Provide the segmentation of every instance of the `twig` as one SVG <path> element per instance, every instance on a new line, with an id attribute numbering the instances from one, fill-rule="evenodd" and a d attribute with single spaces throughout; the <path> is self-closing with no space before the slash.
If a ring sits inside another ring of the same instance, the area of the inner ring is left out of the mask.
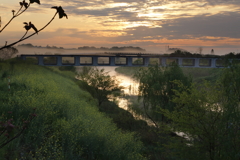
<path id="1" fill-rule="evenodd" d="M 23 39 L 28 32 L 28 31 L 27 29 L 25 33 L 20 39 L 20 40 Z"/>
<path id="2" fill-rule="evenodd" d="M 30 7 L 30 3 L 28 4 L 27 8 L 24 9 L 22 12 L 20 12 L 23 6 L 20 7 L 20 9 L 18 11 L 15 15 L 13 15 L 13 17 L 9 20 L 9 22 L 0 30 L 0 34 L 11 23 L 12 20 L 23 13 L 24 12 Z M 19 12 L 20 12 L 20 13 Z"/>
<path id="3" fill-rule="evenodd" d="M 37 32 L 34 33 L 30 35 L 15 42 L 6 46 L 1 47 L 0 50 L 2 50 L 2 49 L 10 47 L 22 41 L 31 37 L 44 29 L 53 21 L 56 16 L 58 12 L 56 12 L 52 19 L 42 28 Z"/>
<path id="4" fill-rule="evenodd" d="M 19 14 L 20 9 L 16 14 L 16 17 L 20 15 L 24 12 L 29 8 L 31 3 L 29 3 L 27 7 L 28 8 L 26 8 L 21 12 Z M 22 6 L 21 7 L 22 9 Z"/>

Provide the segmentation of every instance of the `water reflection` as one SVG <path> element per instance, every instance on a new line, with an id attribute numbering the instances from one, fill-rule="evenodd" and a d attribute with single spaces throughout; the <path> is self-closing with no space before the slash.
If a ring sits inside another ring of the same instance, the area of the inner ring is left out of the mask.
<path id="1" fill-rule="evenodd" d="M 137 96 L 138 94 L 138 86 L 139 86 L 137 82 L 132 78 L 116 72 L 114 69 L 118 67 L 104 67 L 104 70 L 109 73 L 110 76 L 114 76 L 119 80 L 120 84 L 120 85 L 124 87 L 124 92 L 125 96 Z M 128 99 L 119 97 L 118 99 L 117 97 L 118 105 L 119 107 L 124 109 L 128 111 L 132 114 L 135 119 L 140 119 L 145 121 L 149 124 L 147 125 L 155 126 L 153 122 L 149 119 L 148 118 L 141 115 L 137 114 L 128 107 L 132 104 Z M 100 66 L 99 69 L 101 68 Z"/>
<path id="2" fill-rule="evenodd" d="M 120 84 L 120 85 L 124 87 L 124 94 L 131 95 L 137 95 L 138 93 L 138 85 L 132 78 L 116 72 L 115 69 L 116 68 L 118 67 L 104 67 L 104 70 L 109 73 L 110 76 L 114 76 L 119 80 Z M 100 66 L 99 68 L 101 68 Z"/>
<path id="3" fill-rule="evenodd" d="M 98 69 L 102 69 L 102 68 L 111 76 L 115 76 L 116 78 L 120 83 L 119 85 L 124 87 L 124 89 L 123 89 L 125 97 L 136 96 L 138 95 L 138 83 L 132 78 L 116 72 L 114 69 L 118 67 L 97 67 Z M 147 125 L 153 125 L 154 127 L 154 123 L 152 123 L 152 121 L 145 117 L 135 113 L 129 107 L 132 103 L 127 99 L 123 97 L 119 97 L 115 100 L 118 102 L 118 106 L 128 111 L 132 114 L 135 119 L 140 119 L 145 121 L 149 124 Z M 78 70 L 78 67 L 77 68 Z"/>

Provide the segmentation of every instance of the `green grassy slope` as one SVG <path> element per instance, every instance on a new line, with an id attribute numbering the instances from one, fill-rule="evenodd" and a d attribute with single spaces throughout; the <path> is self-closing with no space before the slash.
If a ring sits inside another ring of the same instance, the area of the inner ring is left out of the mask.
<path id="1" fill-rule="evenodd" d="M 125 159 L 144 159 L 140 153 L 143 144 L 137 140 L 132 133 L 122 133 L 111 121 L 111 120 L 98 111 L 95 100 L 91 97 L 89 93 L 82 90 L 77 86 L 71 76 L 71 72 L 61 72 L 55 69 L 43 67 L 20 61 L 12 60 L 0 64 L 0 116 L 7 118 L 5 119 L 13 118 L 13 124 L 20 127 L 23 123 L 23 119 L 27 118 L 29 114 L 33 113 L 33 109 L 36 108 L 37 117 L 32 120 L 22 135 L 0 150 L 0 156 L 5 157 L 18 158 L 20 157 L 29 159 L 33 158 L 40 159 L 105 159 Z M 7 87 L 8 79 L 8 75 L 10 75 L 11 85 L 11 89 L 9 92 Z M 0 136 L 2 140 L 4 137 Z"/>

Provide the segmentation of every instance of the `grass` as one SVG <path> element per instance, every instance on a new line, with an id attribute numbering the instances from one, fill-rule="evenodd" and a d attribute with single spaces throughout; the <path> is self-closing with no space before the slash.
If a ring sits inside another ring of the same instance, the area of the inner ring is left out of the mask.
<path id="1" fill-rule="evenodd" d="M 13 124 L 17 126 L 22 126 L 23 122 L 33 110 L 35 107 L 37 116 L 28 126 L 23 135 L 16 139 L 5 147 L 0 150 L 1 157 L 9 157 L 13 159 L 19 158 L 26 159 L 53 159 L 141 159 L 145 158 L 140 154 L 143 147 L 141 142 L 137 140 L 134 134 L 129 132 L 123 132 L 104 114 L 99 112 L 96 106 L 96 101 L 91 97 L 89 93 L 80 89 L 75 82 L 73 76 L 75 74 L 68 71 L 61 72 L 58 68 L 38 66 L 24 61 L 14 59 L 0 63 L 1 68 L 0 73 L 1 80 L 0 81 L 0 108 L 1 114 L 7 115 L 13 118 Z M 8 81 L 8 76 L 10 76 L 11 82 L 11 89 L 9 92 L 7 87 Z M 7 114 L 10 110 L 12 114 Z"/>

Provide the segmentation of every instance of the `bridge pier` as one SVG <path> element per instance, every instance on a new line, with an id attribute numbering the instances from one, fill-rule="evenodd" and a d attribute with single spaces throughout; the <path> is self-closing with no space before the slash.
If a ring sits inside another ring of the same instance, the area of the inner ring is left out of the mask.
<path id="1" fill-rule="evenodd" d="M 109 57 L 109 65 L 111 66 L 115 66 L 115 57 Z"/>
<path id="2" fill-rule="evenodd" d="M 38 65 L 42 65 L 43 67 L 44 63 L 43 60 L 44 62 L 44 57 L 43 56 L 39 56 L 38 59 Z M 26 58 L 26 57 L 25 56 L 25 58 Z"/>
<path id="3" fill-rule="evenodd" d="M 211 68 L 215 68 L 216 66 L 216 58 L 212 59 L 211 60 Z"/>
<path id="4" fill-rule="evenodd" d="M 145 59 L 143 59 L 144 65 L 145 66 L 149 66 L 149 57 L 145 57 Z"/>
<path id="5" fill-rule="evenodd" d="M 164 67 L 166 67 L 166 59 L 168 58 L 161 58 L 161 65 Z"/>
<path id="6" fill-rule="evenodd" d="M 57 58 L 57 66 L 62 66 L 62 57 L 60 56 L 55 57 Z"/>
<path id="7" fill-rule="evenodd" d="M 194 67 L 200 67 L 199 64 L 199 58 L 194 58 Z"/>
<path id="8" fill-rule="evenodd" d="M 184 58 L 179 58 L 178 61 L 178 65 L 181 66 L 182 66 L 182 59 Z"/>
<path id="9" fill-rule="evenodd" d="M 74 65 L 76 66 L 80 66 L 80 56 L 75 56 L 74 59 Z"/>
<path id="10" fill-rule="evenodd" d="M 132 57 L 127 57 L 127 66 L 132 66 Z"/>
<path id="11" fill-rule="evenodd" d="M 96 56 L 92 57 L 92 65 L 94 66 L 98 66 L 98 57 L 94 57 Z"/>

